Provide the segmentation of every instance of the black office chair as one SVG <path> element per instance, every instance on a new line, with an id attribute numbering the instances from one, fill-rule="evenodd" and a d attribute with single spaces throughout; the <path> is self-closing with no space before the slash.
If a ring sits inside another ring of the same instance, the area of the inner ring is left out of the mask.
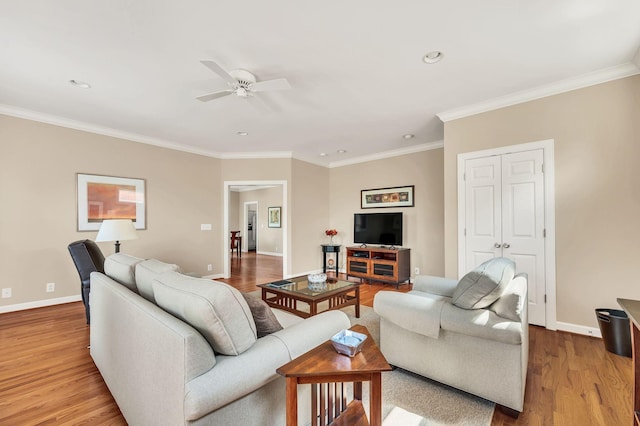
<path id="1" fill-rule="evenodd" d="M 79 274 L 81 282 L 81 290 L 82 298 L 85 308 L 87 324 L 90 324 L 90 309 L 89 305 L 90 283 L 90 273 L 96 271 L 104 273 L 104 263 L 105 259 L 97 244 L 93 241 L 87 239 L 74 242 L 69 244 L 68 249 L 74 262 Z"/>

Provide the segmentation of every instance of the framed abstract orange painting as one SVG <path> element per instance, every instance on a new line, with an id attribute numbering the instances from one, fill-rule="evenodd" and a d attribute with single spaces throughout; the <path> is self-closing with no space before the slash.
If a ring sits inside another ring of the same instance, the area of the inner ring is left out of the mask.
<path id="1" fill-rule="evenodd" d="M 77 173 L 77 189 L 78 231 L 98 231 L 103 220 L 114 219 L 131 219 L 136 229 L 146 229 L 146 206 L 145 179 L 114 177 L 110 176 L 83 174 Z"/>

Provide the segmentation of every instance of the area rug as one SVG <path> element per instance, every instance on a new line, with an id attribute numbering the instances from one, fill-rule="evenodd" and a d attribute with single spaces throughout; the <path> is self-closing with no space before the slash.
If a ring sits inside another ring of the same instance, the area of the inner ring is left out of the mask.
<path id="1" fill-rule="evenodd" d="M 490 425 L 496 404 L 401 369 L 397 368 L 392 371 L 383 373 L 383 426 L 414 426 L 459 425 L 477 426 Z M 355 318 L 353 306 L 342 309 L 348 315 L 352 325 L 359 324 L 366 326 L 374 340 L 379 344 L 379 318 L 372 308 L 365 306 L 360 306 L 360 318 Z M 363 402 L 368 414 L 368 386 L 363 386 Z M 260 292 L 252 292 L 259 297 Z"/>
<path id="2" fill-rule="evenodd" d="M 493 403 L 396 367 L 392 372 L 383 373 L 383 426 L 466 425 L 473 426 L 490 425 L 495 405 Z M 342 310 L 348 315 L 352 325 L 359 324 L 366 326 L 374 340 L 379 344 L 379 318 L 372 308 L 365 306 L 360 307 L 360 318 L 355 318 L 352 307 Z M 368 411 L 368 386 L 363 386 L 363 402 Z"/>

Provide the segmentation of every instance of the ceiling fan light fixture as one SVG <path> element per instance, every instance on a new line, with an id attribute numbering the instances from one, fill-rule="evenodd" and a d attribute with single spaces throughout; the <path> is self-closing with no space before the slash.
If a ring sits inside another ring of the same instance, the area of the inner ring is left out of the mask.
<path id="1" fill-rule="evenodd" d="M 442 59 L 443 55 L 444 54 L 440 51 L 431 51 L 423 56 L 423 62 L 424 62 L 428 64 L 433 64 L 438 62 Z"/>
<path id="2" fill-rule="evenodd" d="M 69 80 L 69 83 L 75 86 L 83 89 L 87 89 L 91 88 L 91 85 L 90 84 L 79 80 L 78 80 L 73 79 Z"/>
<path id="3" fill-rule="evenodd" d="M 229 89 L 202 95 L 195 98 L 201 101 L 206 102 L 223 97 L 235 94 L 236 96 L 244 98 L 253 97 L 255 92 L 259 92 L 291 89 L 291 86 L 285 78 L 280 78 L 269 80 L 257 81 L 256 77 L 249 71 L 242 69 L 227 71 L 211 60 L 200 61 L 205 66 L 222 78 L 223 78 L 229 87 Z"/>

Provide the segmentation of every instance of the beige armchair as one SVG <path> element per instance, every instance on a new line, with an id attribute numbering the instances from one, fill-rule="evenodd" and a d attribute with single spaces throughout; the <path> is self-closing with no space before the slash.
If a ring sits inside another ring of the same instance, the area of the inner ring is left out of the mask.
<path id="1" fill-rule="evenodd" d="M 527 274 L 515 275 L 515 265 L 507 259 L 497 258 L 485 263 L 458 281 L 439 277 L 417 276 L 412 291 L 405 293 L 383 291 L 375 295 L 374 310 L 380 317 L 380 348 L 390 364 L 413 372 L 497 403 L 510 415 L 517 416 L 523 409 L 528 360 Z"/>

